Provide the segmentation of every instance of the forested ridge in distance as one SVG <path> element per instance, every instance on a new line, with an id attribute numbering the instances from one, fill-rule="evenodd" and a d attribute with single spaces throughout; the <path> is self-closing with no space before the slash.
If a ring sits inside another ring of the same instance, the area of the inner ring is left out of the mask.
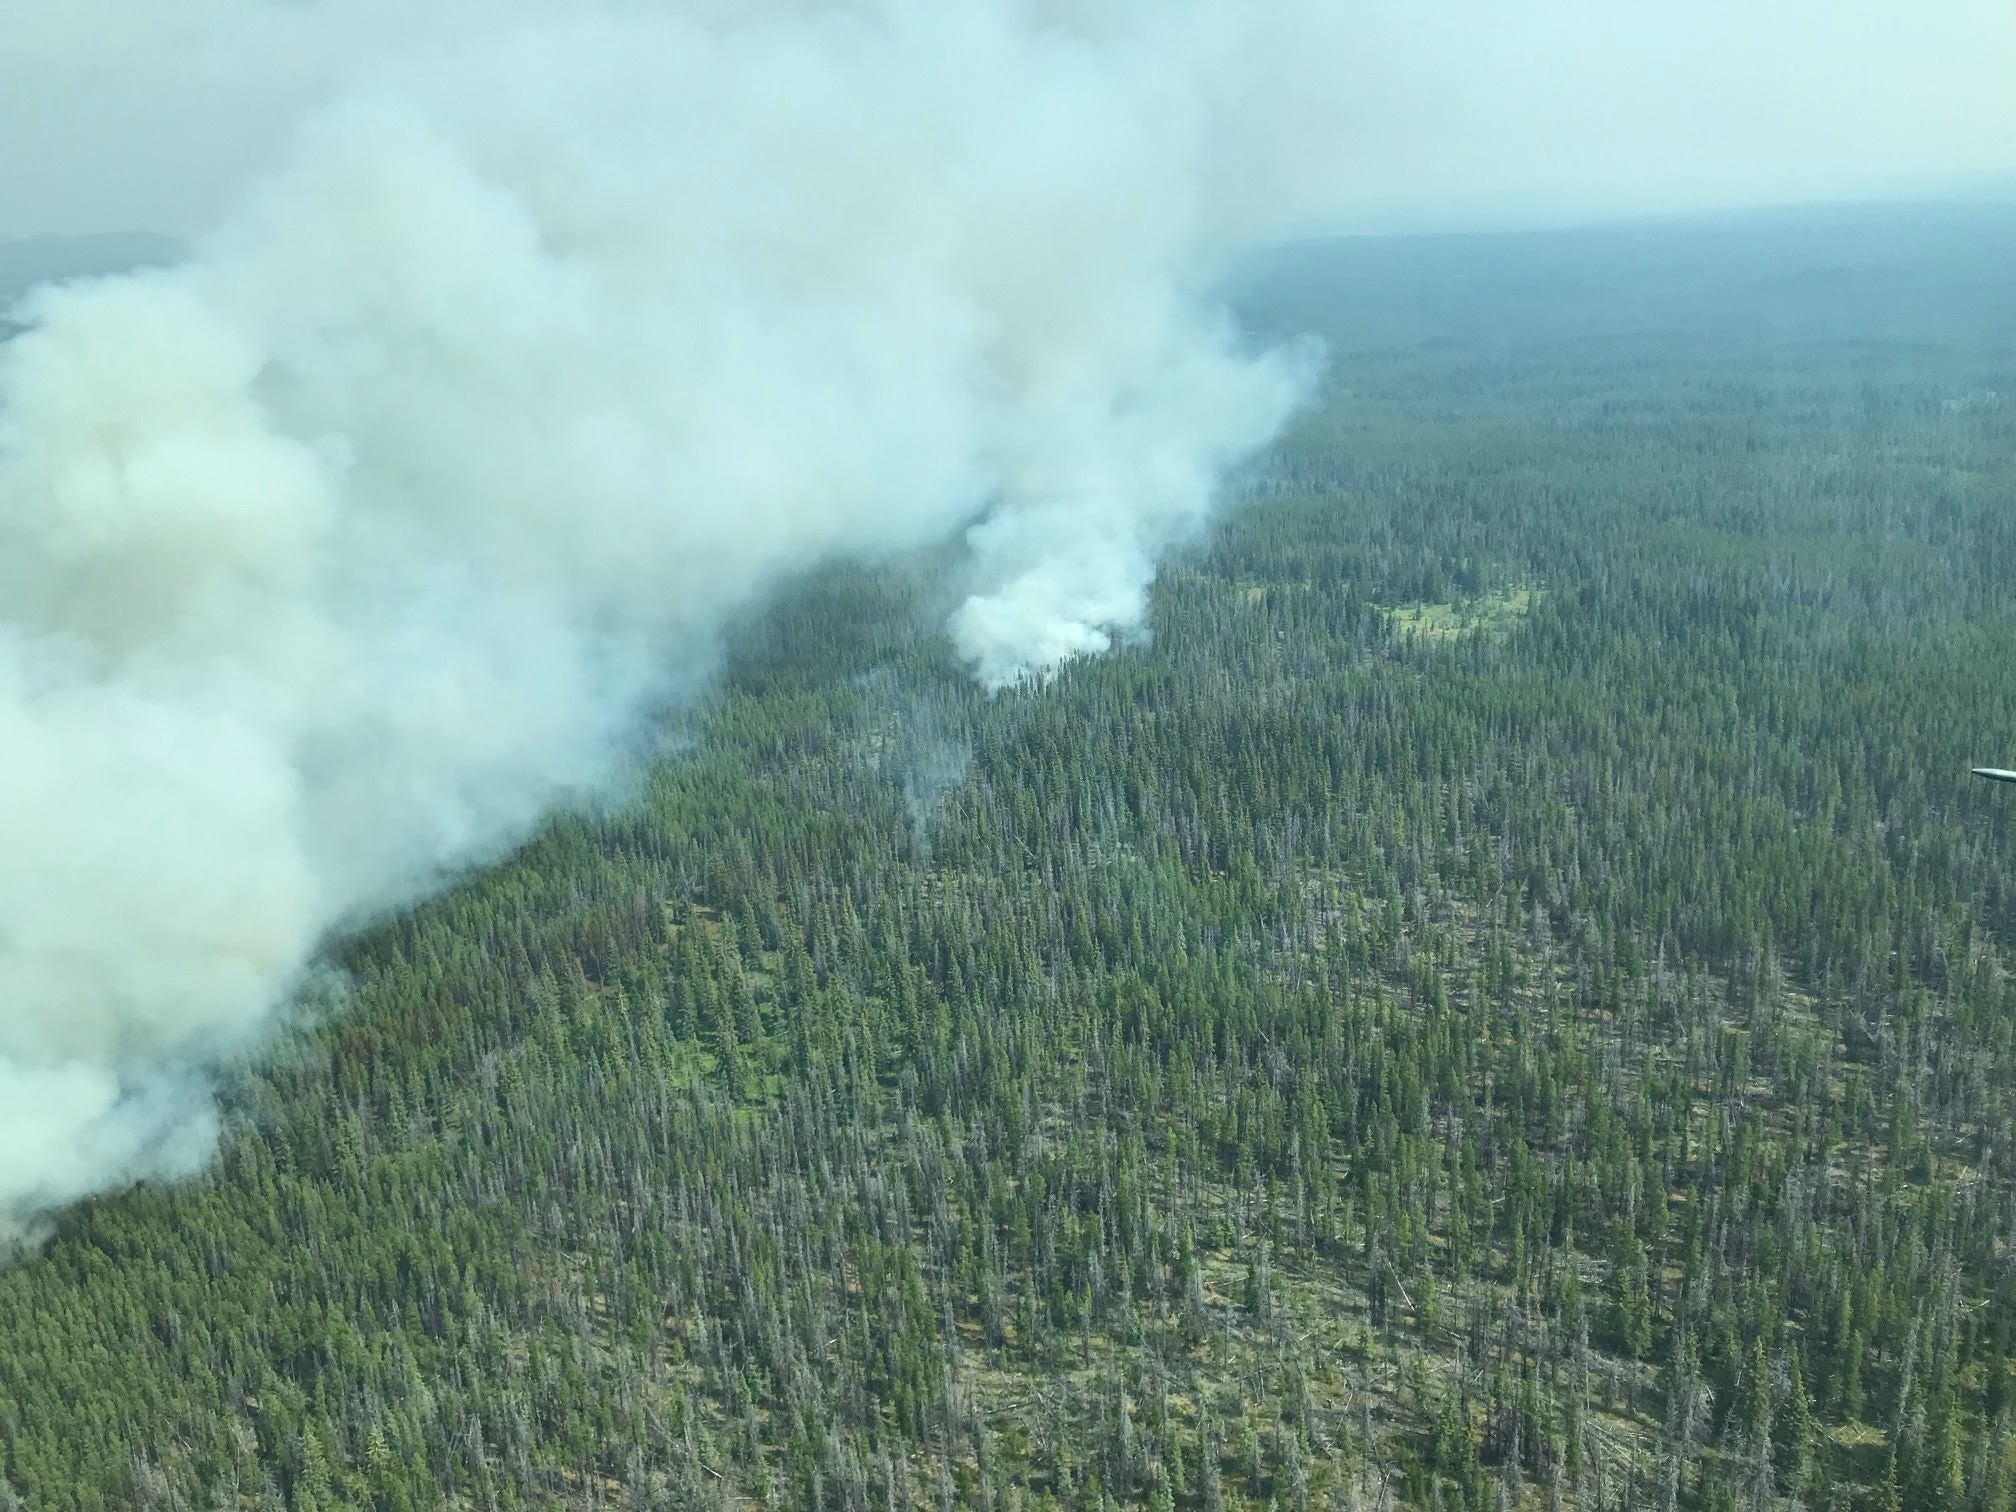
<path id="1" fill-rule="evenodd" d="M 2016 212 L 1932 206 L 1513 236 L 1331 242 L 1285 252 L 1239 295 L 1256 332 L 1319 332 L 1332 353 L 1322 397 L 1157 586 L 1152 639 L 995 698 L 974 689 L 937 635 L 942 563 L 902 561 L 802 581 L 734 639 L 720 687 L 681 721 L 623 801 L 557 822 L 518 855 L 335 951 L 354 990 L 228 1086 L 229 1139 L 210 1175 L 83 1203 L 0 1276 L 0 1508 L 87 1509 L 975 1508 L 2016 1508 L 2016 826 L 2008 790 L 1966 776 L 2016 754 Z"/>

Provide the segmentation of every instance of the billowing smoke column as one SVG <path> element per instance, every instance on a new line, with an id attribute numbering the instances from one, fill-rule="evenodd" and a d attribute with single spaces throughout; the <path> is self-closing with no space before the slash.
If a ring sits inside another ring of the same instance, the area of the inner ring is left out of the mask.
<path id="1" fill-rule="evenodd" d="M 1297 364 L 1243 353 L 1197 292 L 1205 120 L 1185 39 L 1044 30 L 978 4 L 696 25 L 658 15 L 549 24 L 377 75 L 311 126 L 295 159 L 175 269 L 45 292 L 0 356 L 0 1228 L 112 1184 L 200 1167 L 216 1137 L 203 1071 L 263 1032 L 328 934 L 415 897 L 525 834 L 543 812 L 606 779 L 625 730 L 700 676 L 715 629 L 779 578 L 824 560 L 968 535 L 978 585 L 950 626 L 960 653 L 993 686 L 1034 673 L 1137 626 L 1157 551 L 1200 523 L 1221 470 L 1271 436 L 1297 398 Z"/>

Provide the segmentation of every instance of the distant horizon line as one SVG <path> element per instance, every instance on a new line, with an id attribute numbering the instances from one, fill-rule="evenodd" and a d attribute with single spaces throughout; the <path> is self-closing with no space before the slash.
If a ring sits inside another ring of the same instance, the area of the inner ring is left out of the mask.
<path id="1" fill-rule="evenodd" d="M 2016 208 L 2016 174 L 1910 189 L 1900 186 L 1880 192 L 1785 197 L 1781 199 L 1730 199 L 1677 207 L 1598 207 L 1584 198 L 1479 197 L 1435 209 L 1398 201 L 1362 206 L 1345 216 L 1313 220 L 1277 239 L 1282 243 L 1443 236 L 1495 235 L 1623 229 L 1732 221 L 1805 212 L 1882 212 L 1935 207 L 1959 209 Z"/>
<path id="2" fill-rule="evenodd" d="M 1493 196 L 1432 210 L 1394 202 L 1360 207 L 1342 216 L 1309 221 L 1268 240 L 1273 246 L 1336 241 L 1535 234 L 1667 227 L 1679 224 L 1727 223 L 1786 214 L 1897 211 L 1913 209 L 2016 209 L 2016 175 L 1919 190 L 1762 200 L 1725 201 L 1678 208 L 1601 208 L 1559 200 L 1549 203 Z M 101 245 L 124 241 L 152 243 L 159 251 L 185 251 L 199 238 L 132 226 L 93 229 L 0 232 L 0 249 Z"/>

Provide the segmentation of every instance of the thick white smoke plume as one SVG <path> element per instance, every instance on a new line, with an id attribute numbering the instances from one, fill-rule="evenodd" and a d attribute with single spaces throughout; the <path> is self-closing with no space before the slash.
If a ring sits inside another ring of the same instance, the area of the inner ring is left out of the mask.
<path id="1" fill-rule="evenodd" d="M 1038 671 L 1138 626 L 1157 551 L 1201 522 L 1221 470 L 1271 436 L 1297 398 L 1297 364 L 1243 353 L 1197 291 L 1210 220 L 1200 187 L 1211 152 L 1198 31 L 1067 33 L 974 3 L 705 23 L 633 15 L 539 25 L 377 74 L 311 125 L 295 158 L 174 269 L 46 292 L 24 314 L 32 329 L 0 349 L 0 1228 L 121 1181 L 198 1167 L 216 1136 L 202 1071 L 263 1032 L 329 932 L 405 901 L 524 834 L 547 808 L 604 780 L 623 732 L 701 671 L 716 627 L 782 576 L 837 555 L 886 552 L 970 532 L 977 590 L 951 623 L 958 650 L 990 685 Z"/>

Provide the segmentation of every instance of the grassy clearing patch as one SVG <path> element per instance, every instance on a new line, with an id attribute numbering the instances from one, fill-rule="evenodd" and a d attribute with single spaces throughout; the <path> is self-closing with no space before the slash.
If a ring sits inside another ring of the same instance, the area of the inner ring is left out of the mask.
<path id="1" fill-rule="evenodd" d="M 1433 640 L 1448 640 L 1479 633 L 1502 638 L 1516 621 L 1528 613 L 1546 590 L 1528 586 L 1522 586 L 1461 601 L 1403 605 L 1384 609 L 1389 625 L 1399 634 Z"/>

